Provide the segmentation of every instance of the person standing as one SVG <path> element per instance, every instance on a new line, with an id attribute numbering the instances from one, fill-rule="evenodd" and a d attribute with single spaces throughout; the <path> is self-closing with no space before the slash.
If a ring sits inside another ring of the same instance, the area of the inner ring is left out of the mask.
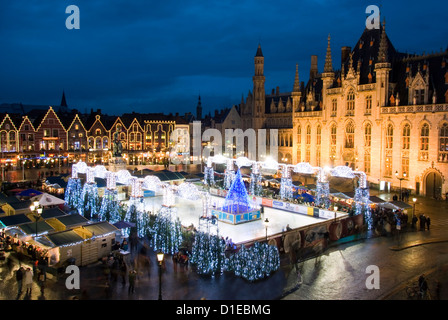
<path id="1" fill-rule="evenodd" d="M 427 230 L 430 230 L 430 217 L 428 217 L 430 216 L 426 217 L 426 226 Z"/>
<path id="2" fill-rule="evenodd" d="M 26 294 L 29 295 L 27 294 L 31 295 L 32 290 L 33 278 L 33 273 L 30 267 L 29 269 L 29 266 L 25 272 L 24 278 L 24 282 L 26 290 Z"/>
<path id="3" fill-rule="evenodd" d="M 18 296 L 20 296 L 22 292 L 22 286 L 24 273 L 24 269 L 25 268 L 21 267 L 16 271 L 16 278 L 18 286 Z"/>

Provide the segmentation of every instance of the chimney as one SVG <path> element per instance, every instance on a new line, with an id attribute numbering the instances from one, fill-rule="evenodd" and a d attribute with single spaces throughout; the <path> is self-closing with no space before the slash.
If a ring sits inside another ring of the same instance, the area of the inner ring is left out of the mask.
<path id="1" fill-rule="evenodd" d="M 276 88 L 276 95 L 278 96 L 280 92 L 279 87 L 278 85 Z"/>
<path id="2" fill-rule="evenodd" d="M 310 79 L 314 79 L 317 76 L 318 72 L 318 68 L 317 64 L 318 60 L 317 55 L 312 55 L 311 58 L 310 78 Z"/>
<path id="3" fill-rule="evenodd" d="M 349 55 L 351 52 L 351 47 L 347 46 L 343 46 L 341 49 L 341 65 L 343 65 L 346 61 L 348 59 Z"/>

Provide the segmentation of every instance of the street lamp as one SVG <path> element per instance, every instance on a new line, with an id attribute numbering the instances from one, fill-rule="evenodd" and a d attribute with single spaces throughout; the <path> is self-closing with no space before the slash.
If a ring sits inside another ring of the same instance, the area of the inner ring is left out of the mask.
<path id="1" fill-rule="evenodd" d="M 404 172 L 402 177 L 399 177 L 398 174 L 398 170 L 397 172 L 396 170 L 395 175 L 399 180 L 400 182 L 400 201 L 402 201 L 402 192 L 401 181 L 405 179 L 406 179 L 406 172 Z"/>
<path id="2" fill-rule="evenodd" d="M 268 227 L 269 221 L 267 217 L 264 221 L 265 228 L 266 232 L 266 242 L 268 239 L 267 233 L 268 231 Z"/>
<path id="3" fill-rule="evenodd" d="M 31 212 L 34 214 L 36 225 L 35 235 L 37 238 L 38 232 L 37 228 L 38 226 L 38 222 L 42 213 L 42 208 L 39 204 L 39 201 L 34 201 L 32 205 L 30 207 Z"/>
<path id="4" fill-rule="evenodd" d="M 413 200 L 413 218 L 414 216 L 416 212 L 415 213 L 416 208 L 416 204 L 417 198 L 414 197 L 412 200 Z"/>
<path id="5" fill-rule="evenodd" d="M 157 260 L 159 264 L 159 295 L 158 300 L 162 300 L 162 265 L 164 258 L 164 253 L 161 251 L 160 250 L 157 254 Z"/>
<path id="6" fill-rule="evenodd" d="M 334 206 L 334 214 L 335 222 L 337 217 L 337 213 L 338 207 L 336 206 Z"/>

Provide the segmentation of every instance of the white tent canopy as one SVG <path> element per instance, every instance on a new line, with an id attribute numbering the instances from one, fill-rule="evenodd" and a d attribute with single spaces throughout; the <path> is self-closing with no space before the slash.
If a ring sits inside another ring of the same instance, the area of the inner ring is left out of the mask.
<path id="1" fill-rule="evenodd" d="M 39 201 L 39 205 L 43 206 L 60 205 L 65 203 L 65 201 L 64 200 L 54 196 L 47 193 L 43 193 L 41 194 L 36 196 L 32 198 L 31 197 L 31 201 Z"/>

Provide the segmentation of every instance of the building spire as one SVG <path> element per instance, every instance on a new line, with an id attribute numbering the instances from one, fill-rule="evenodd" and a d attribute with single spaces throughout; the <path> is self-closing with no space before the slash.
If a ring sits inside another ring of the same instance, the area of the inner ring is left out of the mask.
<path id="1" fill-rule="evenodd" d="M 383 23 L 381 35 L 379 47 L 378 58 L 378 62 L 383 63 L 388 61 L 388 47 L 387 38 L 385 30 L 386 22 L 384 18 Z"/>
<path id="2" fill-rule="evenodd" d="M 293 91 L 295 92 L 299 92 L 300 90 L 299 71 L 298 73 L 298 64 L 296 64 L 296 68 L 294 84 Z"/>
<path id="3" fill-rule="evenodd" d="M 261 48 L 261 44 L 259 44 L 257 49 L 256 56 L 257 57 L 263 57 L 262 51 Z"/>
<path id="4" fill-rule="evenodd" d="M 65 96 L 65 92 L 63 89 L 63 92 L 60 106 L 63 107 L 68 107 L 67 104 Z"/>
<path id="5" fill-rule="evenodd" d="M 330 40 L 331 38 L 329 33 L 328 38 L 328 43 L 325 62 L 324 68 L 324 72 L 326 73 L 329 72 L 333 72 L 332 61 L 331 51 Z"/>

